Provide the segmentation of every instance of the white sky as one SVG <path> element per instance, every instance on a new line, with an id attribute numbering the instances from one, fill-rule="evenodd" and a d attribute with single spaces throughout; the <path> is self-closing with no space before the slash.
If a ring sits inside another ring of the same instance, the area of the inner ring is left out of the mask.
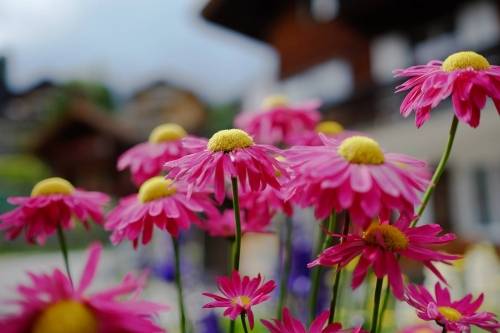
<path id="1" fill-rule="evenodd" d="M 8 60 L 8 80 L 12 89 L 25 89 L 43 79 L 61 80 L 80 79 L 92 79 L 102 81 L 120 95 L 126 95 L 154 81 L 165 80 L 192 90 L 203 98 L 215 102 L 224 102 L 240 96 L 246 89 L 256 85 L 266 77 L 274 76 L 277 70 L 277 58 L 275 52 L 268 46 L 206 22 L 199 15 L 205 0 L 0 0 L 0 54 L 6 55 Z"/>

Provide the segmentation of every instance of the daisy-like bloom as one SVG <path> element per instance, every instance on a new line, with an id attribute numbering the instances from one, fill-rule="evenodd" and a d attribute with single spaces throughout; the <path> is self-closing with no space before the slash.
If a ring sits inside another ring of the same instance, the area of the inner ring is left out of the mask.
<path id="1" fill-rule="evenodd" d="M 122 154 L 118 160 L 117 166 L 119 171 L 129 168 L 134 182 L 138 187 L 147 180 L 161 173 L 164 163 L 195 152 L 200 144 L 206 144 L 206 140 L 187 135 L 186 131 L 181 126 L 171 123 L 167 123 L 154 128 L 149 137 L 148 142 L 144 142 L 136 145 Z"/>
<path id="2" fill-rule="evenodd" d="M 189 228 L 191 222 L 202 224 L 197 213 L 216 214 L 216 209 L 207 193 L 198 192 L 192 193 L 190 198 L 187 198 L 187 185 L 158 176 L 145 181 L 140 188 L 139 193 L 128 196 L 120 201 L 117 207 L 110 212 L 105 226 L 107 230 L 112 230 L 111 241 L 115 244 L 120 243 L 124 238 L 133 242 L 135 248 L 142 236 L 142 245 L 151 242 L 154 227 L 168 231 L 174 238 L 179 235 L 180 230 Z"/>
<path id="3" fill-rule="evenodd" d="M 214 216 L 210 216 L 207 220 L 198 224 L 199 227 L 207 232 L 211 237 L 235 237 L 235 232 L 234 211 L 231 209 L 227 209 L 222 213 L 218 213 Z M 242 233 L 252 232 L 253 233 L 265 233 L 269 232 L 268 229 L 271 223 L 272 216 L 268 214 L 268 210 L 264 207 L 258 212 L 253 212 L 251 213 L 245 209 L 241 209 L 241 225 Z"/>
<path id="4" fill-rule="evenodd" d="M 293 141 L 293 145 L 306 146 L 319 146 L 323 145 L 320 135 L 321 134 L 329 138 L 338 140 L 342 140 L 350 136 L 356 135 L 360 134 L 352 131 L 345 130 L 343 126 L 339 123 L 334 121 L 323 121 L 317 124 L 314 131 L 308 131 L 299 133 L 294 137 Z"/>
<path id="5" fill-rule="evenodd" d="M 413 215 L 414 206 L 420 202 L 419 194 L 424 191 L 428 183 L 429 175 L 426 163 L 406 155 L 384 152 L 376 141 L 364 136 L 352 136 L 341 141 L 329 139 L 321 135 L 325 146 L 305 147 L 293 147 L 284 153 L 293 172 L 293 176 L 287 186 L 288 190 L 288 199 L 304 207 L 314 206 L 317 219 L 325 219 L 334 211 L 348 210 L 353 221 L 358 225 L 366 227 L 375 216 L 389 216 L 391 212 L 397 211 L 402 215 Z"/>
<path id="6" fill-rule="evenodd" d="M 421 262 L 435 274 L 440 280 L 445 281 L 432 262 L 440 262 L 448 264 L 452 261 L 461 257 L 437 251 L 431 247 L 448 243 L 457 237 L 453 234 L 438 235 L 443 231 L 439 224 L 432 224 L 415 227 L 410 227 L 411 219 L 401 218 L 391 225 L 388 221 L 374 222 L 362 233 L 348 234 L 341 244 L 335 245 L 324 250 L 308 267 L 320 266 L 337 266 L 343 267 L 360 255 L 359 260 L 353 272 L 352 286 L 353 290 L 360 285 L 366 276 L 371 266 L 378 279 L 387 276 L 393 293 L 398 299 L 403 299 L 404 291 L 403 280 L 398 261 L 398 257 L 404 257 Z"/>
<path id="7" fill-rule="evenodd" d="M 253 212 L 252 215 L 256 215 L 257 211 L 267 210 L 267 213 L 263 214 L 273 216 L 279 211 L 290 217 L 293 213 L 293 208 L 290 202 L 286 201 L 284 192 L 271 187 L 267 187 L 262 191 L 259 192 L 249 191 L 239 194 L 240 206 L 248 210 L 248 212 Z"/>
<path id="8" fill-rule="evenodd" d="M 478 127 L 480 119 L 480 112 L 485 105 L 488 96 L 492 99 L 500 114 L 500 66 L 491 65 L 486 58 L 479 54 L 471 51 L 462 51 L 450 55 L 443 61 L 434 60 L 424 65 L 410 67 L 406 69 L 395 71 L 395 76 L 410 78 L 395 89 L 399 92 L 409 90 L 400 107 L 401 114 L 406 117 L 414 111 L 416 116 L 416 126 L 420 128 L 430 117 L 430 112 L 443 100 L 451 96 L 454 112 L 457 118 L 473 127 Z"/>
<path id="9" fill-rule="evenodd" d="M 439 325 L 446 328 L 447 332 L 454 332 L 459 333 L 471 331 L 471 326 L 476 326 L 484 330 L 494 333 L 498 332 L 500 328 L 500 324 L 496 319 L 496 315 L 489 312 L 477 312 L 483 301 L 484 296 L 482 293 L 475 301 L 470 293 L 458 301 L 452 301 L 449 290 L 441 287 L 440 283 L 435 283 L 435 296 L 422 286 L 409 285 L 406 294 L 406 302 L 416 309 L 418 317 L 427 321 L 434 321 Z"/>
<path id="10" fill-rule="evenodd" d="M 269 299 L 271 293 L 276 287 L 275 282 L 271 280 L 264 283 L 260 275 L 252 278 L 246 276 L 240 277 L 239 271 L 235 271 L 228 277 L 217 277 L 218 288 L 222 295 L 210 293 L 204 293 L 202 294 L 215 300 L 204 305 L 203 308 L 226 308 L 223 314 L 233 320 L 243 313 L 248 316 L 250 328 L 254 327 L 254 318 L 252 310 L 252 306 L 262 303 Z"/>
<path id="11" fill-rule="evenodd" d="M 329 316 L 329 310 L 322 313 L 312 322 L 310 327 L 307 330 L 302 323 L 291 315 L 287 307 L 283 309 L 283 320 L 274 319 L 272 321 L 265 320 L 261 320 L 262 324 L 267 328 L 270 333 L 363 333 L 367 332 L 360 328 L 346 329 L 342 329 L 342 325 L 338 323 L 327 324 Z"/>
<path id="12" fill-rule="evenodd" d="M 287 178 L 287 172 L 280 161 L 275 158 L 281 152 L 276 148 L 271 146 L 255 144 L 251 136 L 241 129 L 230 129 L 216 132 L 210 139 L 203 150 L 166 163 L 165 167 L 169 170 L 169 177 L 182 180 L 189 184 L 191 189 L 202 189 L 213 188 L 216 200 L 221 203 L 225 196 L 225 181 L 231 178 L 237 178 L 240 185 L 240 190 L 244 192 L 248 190 L 261 191 L 268 185 L 277 189 L 281 188 L 277 173 Z"/>
<path id="13" fill-rule="evenodd" d="M 255 138 L 256 142 L 268 144 L 278 144 L 293 145 L 298 133 L 313 131 L 321 116 L 318 110 L 321 104 L 317 101 L 310 101 L 306 103 L 294 105 L 290 105 L 286 97 L 282 96 L 271 96 L 263 101 L 262 109 L 255 112 L 244 112 L 237 116 L 235 120 L 236 127 L 242 128 Z"/>
<path id="14" fill-rule="evenodd" d="M 100 244 L 93 244 L 89 250 L 89 256 L 78 286 L 73 288 L 70 279 L 63 273 L 57 269 L 50 274 L 42 274 L 28 273 L 32 284 L 21 284 L 16 288 L 22 299 L 11 302 L 20 306 L 20 312 L 16 314 L 11 314 L 0 317 L 0 325 L 3 333 L 114 333 L 118 332 L 129 333 L 150 333 L 166 332 L 151 320 L 161 311 L 168 310 L 166 306 L 143 300 L 138 298 L 144 284 L 145 277 L 136 278 L 129 273 L 120 284 L 107 290 L 90 294 L 86 292 L 94 278 L 102 250 Z"/>
<path id="15" fill-rule="evenodd" d="M 78 219 L 85 227 L 89 229 L 89 221 L 92 220 L 100 225 L 103 221 L 102 207 L 109 201 L 109 197 L 103 193 L 86 191 L 76 188 L 67 180 L 57 177 L 53 177 L 41 181 L 34 186 L 30 197 L 8 197 L 8 203 L 19 206 L 11 211 L 0 215 L 0 229 L 6 231 L 6 236 L 9 240 L 17 238 L 24 230 L 26 240 L 30 243 L 44 244 L 48 236 L 52 235 L 58 227 L 65 229 L 70 229 L 74 227 L 74 218 Z"/>

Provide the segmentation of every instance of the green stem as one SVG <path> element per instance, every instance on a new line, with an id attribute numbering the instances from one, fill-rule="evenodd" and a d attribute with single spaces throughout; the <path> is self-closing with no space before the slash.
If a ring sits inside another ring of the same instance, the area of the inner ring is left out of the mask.
<path id="1" fill-rule="evenodd" d="M 291 218 L 287 216 L 285 223 L 286 232 L 285 243 L 285 248 L 283 253 L 284 257 L 283 270 L 282 270 L 280 286 L 280 291 L 277 312 L 278 310 L 277 316 L 281 321 L 282 315 L 282 309 L 286 302 L 287 293 L 288 287 L 288 282 L 291 270 L 292 262 L 292 236 L 293 222 Z"/>
<path id="2" fill-rule="evenodd" d="M 181 333 L 186 333 L 186 319 L 184 303 L 183 294 L 182 282 L 180 266 L 180 250 L 179 246 L 178 239 L 174 237 L 172 237 L 173 244 L 174 248 L 175 262 L 175 279 L 177 290 L 179 313 L 179 317 Z"/>
<path id="3" fill-rule="evenodd" d="M 385 316 L 385 313 L 388 305 L 390 293 L 390 286 L 387 280 L 387 285 L 385 289 L 382 305 L 379 317 L 380 318 L 378 322 L 377 329 L 376 333 L 380 333 L 381 331 Z"/>
<path id="4" fill-rule="evenodd" d="M 61 251 L 63 256 L 66 271 L 72 287 L 73 287 L 73 280 L 71 274 L 68 255 L 68 250 L 64 232 L 61 225 L 59 224 L 58 223 L 57 229 L 57 233 Z"/>
<path id="5" fill-rule="evenodd" d="M 338 292 L 342 270 L 340 266 L 341 265 L 337 265 L 337 269 L 333 286 L 332 291 L 332 298 L 330 304 L 330 310 L 328 322 L 329 324 L 333 323 L 335 316 L 337 300 L 338 300 Z M 347 213 L 344 224 L 343 233 L 344 236 L 348 234 L 350 222 L 349 216 Z M 343 239 L 341 239 L 341 242 L 343 242 Z"/>
<path id="6" fill-rule="evenodd" d="M 239 204 L 238 182 L 236 177 L 232 177 L 231 180 L 232 184 L 233 204 L 234 215 L 235 223 L 235 245 L 233 261 L 233 270 L 239 270 L 240 259 L 241 243 L 241 221 Z"/>
<path id="7" fill-rule="evenodd" d="M 310 318 L 310 322 L 312 322 L 316 316 L 318 293 L 319 295 L 320 280 L 322 268 L 319 266 L 312 269 L 311 276 L 311 295 L 309 300 Z M 331 236 L 324 232 L 321 225 L 319 231 L 319 235 L 315 256 L 317 256 L 327 247 L 331 240 Z M 332 212 L 328 219 L 328 223 L 327 228 L 328 232 L 333 232 L 335 228 L 336 222 L 336 213 Z"/>
<path id="8" fill-rule="evenodd" d="M 248 329 L 246 323 L 245 314 L 243 311 L 240 316 L 244 333 L 248 333 Z"/>
<path id="9" fill-rule="evenodd" d="M 417 211 L 417 216 L 415 220 L 411 224 L 412 227 L 416 225 L 424 212 L 433 193 L 444 171 L 450 155 L 453 145 L 458 125 L 458 117 L 454 116 L 449 130 L 449 134 L 447 143 L 444 151 L 433 175 L 431 181 L 426 190 L 423 196 L 422 201 Z"/>
<path id="10" fill-rule="evenodd" d="M 371 328 L 370 333 L 376 333 L 378 320 L 379 311 L 381 295 L 383 280 L 384 279 L 378 278 L 377 280 L 374 297 L 374 305 L 372 319 Z"/>

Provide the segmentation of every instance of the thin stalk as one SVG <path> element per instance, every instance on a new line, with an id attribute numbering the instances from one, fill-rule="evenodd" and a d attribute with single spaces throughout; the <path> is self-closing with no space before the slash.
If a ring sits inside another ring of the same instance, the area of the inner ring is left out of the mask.
<path id="1" fill-rule="evenodd" d="M 60 248 L 64 261 L 66 271 L 72 287 L 73 287 L 73 280 L 71 274 L 68 255 L 68 250 L 64 232 L 61 225 L 59 224 L 58 223 L 57 230 L 58 239 L 60 247 Z"/>
<path id="2" fill-rule="evenodd" d="M 288 287 L 288 283 L 291 270 L 292 262 L 292 236 L 293 222 L 291 218 L 287 217 L 285 221 L 286 236 L 285 237 L 285 248 L 283 253 L 284 259 L 282 272 L 281 277 L 279 298 L 277 312 L 278 310 L 277 316 L 281 321 L 282 315 L 282 309 L 286 302 Z"/>
<path id="3" fill-rule="evenodd" d="M 231 178 L 232 187 L 233 201 L 233 205 L 235 224 L 235 246 L 233 260 L 233 270 L 239 270 L 240 259 L 241 243 L 241 221 L 239 203 L 238 182 L 236 176 Z"/>
<path id="4" fill-rule="evenodd" d="M 245 313 L 243 311 L 240 316 L 244 333 L 248 333 L 248 329 L 246 323 Z"/>
<path id="5" fill-rule="evenodd" d="M 311 275 L 311 295 L 309 300 L 310 316 L 310 322 L 312 322 L 316 315 L 318 294 L 319 294 L 320 280 L 322 268 L 319 266 L 312 270 Z M 316 257 L 327 247 L 331 240 L 331 236 L 324 232 L 323 228 L 321 226 L 319 232 L 319 237 L 315 254 Z M 328 232 L 333 232 L 335 228 L 336 222 L 336 213 L 332 212 L 328 219 L 328 223 L 327 228 Z"/>
<path id="6" fill-rule="evenodd" d="M 338 290 L 340 282 L 340 279 L 342 272 L 340 265 L 337 265 L 337 269 L 333 286 L 332 291 L 332 298 L 330 304 L 330 310 L 328 323 L 330 324 L 333 323 L 335 315 L 336 307 L 338 296 Z M 344 236 L 348 234 L 349 228 L 350 223 L 349 214 L 346 214 L 345 222 L 344 223 L 343 234 Z M 341 242 L 343 242 L 343 239 L 341 239 Z"/>
<path id="7" fill-rule="evenodd" d="M 444 171 L 450 155 L 453 145 L 458 125 L 458 117 L 454 116 L 449 130 L 449 134 L 447 143 L 444 151 L 433 175 L 431 181 L 426 190 L 423 196 L 422 201 L 417 211 L 417 216 L 415 220 L 411 224 L 412 227 L 416 225 L 424 212 L 433 193 Z"/>
<path id="8" fill-rule="evenodd" d="M 377 329 L 376 333 L 380 333 L 381 331 L 385 316 L 385 313 L 389 302 L 390 290 L 390 286 L 387 280 L 387 286 L 386 286 L 383 298 L 382 305 L 379 317 L 380 318 L 378 322 Z"/>
<path id="9" fill-rule="evenodd" d="M 442 333 L 447 333 L 447 330 L 445 325 L 443 325 Z"/>
<path id="10" fill-rule="evenodd" d="M 370 333 L 376 333 L 377 328 L 379 311 L 381 295 L 382 289 L 383 279 L 379 278 L 377 280 L 374 297 L 374 305 Z"/>
<path id="11" fill-rule="evenodd" d="M 180 250 L 179 246 L 178 239 L 174 237 L 172 237 L 175 259 L 175 279 L 177 290 L 179 313 L 179 321 L 181 333 L 186 333 L 186 319 L 184 303 L 183 294 L 182 282 L 180 266 Z"/>

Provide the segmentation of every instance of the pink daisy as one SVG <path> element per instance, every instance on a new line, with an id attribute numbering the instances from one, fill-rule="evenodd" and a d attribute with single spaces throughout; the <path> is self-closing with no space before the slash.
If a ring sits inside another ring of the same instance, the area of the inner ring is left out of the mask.
<path id="1" fill-rule="evenodd" d="M 323 121 L 318 123 L 314 131 L 306 131 L 298 133 L 294 136 L 292 140 L 294 145 L 305 146 L 319 146 L 323 145 L 320 135 L 321 134 L 331 139 L 342 140 L 350 136 L 359 135 L 359 133 L 353 131 L 345 130 L 343 126 L 337 122 L 333 121 Z"/>
<path id="2" fill-rule="evenodd" d="M 437 251 L 431 248 L 436 245 L 442 245 L 453 241 L 456 237 L 452 234 L 446 234 L 438 236 L 442 231 L 441 225 L 436 224 L 424 225 L 416 227 L 410 227 L 410 219 L 400 218 L 392 225 L 387 221 L 372 223 L 367 230 L 359 234 L 348 234 L 342 243 L 325 249 L 308 267 L 320 266 L 345 266 L 355 258 L 361 256 L 353 272 L 352 286 L 353 290 L 360 285 L 366 276 L 371 266 L 378 279 L 387 276 L 393 293 L 398 299 L 402 299 L 404 293 L 403 280 L 398 261 L 398 257 L 404 257 L 421 262 L 443 281 L 444 279 L 432 262 L 441 262 L 449 265 L 451 260 L 459 259 L 459 256 Z"/>
<path id="3" fill-rule="evenodd" d="M 309 131 L 313 131 L 321 116 L 318 110 L 321 104 L 317 101 L 311 101 L 306 103 L 294 105 L 290 105 L 284 96 L 270 96 L 264 102 L 263 108 L 255 112 L 244 112 L 237 116 L 235 120 L 235 126 L 243 129 L 255 138 L 256 142 L 268 144 L 278 144 L 293 145 L 295 140 L 294 137 L 299 133 Z"/>
<path id="4" fill-rule="evenodd" d="M 248 316 L 250 328 L 254 327 L 254 318 L 252 310 L 252 306 L 262 303 L 270 298 L 270 294 L 276 287 L 275 282 L 271 280 L 263 283 L 260 273 L 257 277 L 251 278 L 247 276 L 240 277 L 239 271 L 235 271 L 228 277 L 217 277 L 218 288 L 222 295 L 210 293 L 204 293 L 202 294 L 215 300 L 204 305 L 203 308 L 227 308 L 224 312 L 224 316 L 228 316 L 231 320 L 235 320 L 237 316 L 243 313 Z"/>
<path id="5" fill-rule="evenodd" d="M 227 209 L 222 213 L 218 213 L 214 216 L 210 216 L 206 221 L 202 221 L 199 225 L 201 229 L 205 230 L 211 237 L 235 237 L 235 232 L 234 211 L 231 209 Z M 241 228 L 243 233 L 251 232 L 254 233 L 267 233 L 271 222 L 272 216 L 265 214 L 269 213 L 265 210 L 261 213 L 250 213 L 246 209 L 241 209 Z"/>
<path id="6" fill-rule="evenodd" d="M 102 207 L 109 201 L 109 197 L 103 193 L 86 191 L 74 188 L 72 184 L 65 179 L 53 177 L 41 181 L 34 186 L 30 197 L 8 197 L 8 202 L 19 207 L 11 211 L 0 215 L 0 229 L 6 231 L 6 236 L 9 240 L 17 238 L 21 232 L 25 231 L 25 238 L 30 243 L 44 244 L 48 236 L 52 235 L 59 226 L 65 229 L 70 229 L 74 227 L 74 216 L 88 229 L 90 219 L 99 224 L 103 221 Z"/>
<path id="7" fill-rule="evenodd" d="M 439 325 L 446 328 L 447 332 L 470 332 L 472 326 L 476 326 L 490 332 L 495 333 L 500 329 L 500 324 L 496 319 L 496 315 L 489 312 L 477 312 L 483 301 L 484 296 L 482 293 L 475 301 L 470 293 L 458 301 L 452 301 L 449 290 L 441 287 L 439 283 L 435 283 L 435 297 L 433 297 L 429 291 L 422 286 L 410 285 L 408 287 L 406 297 L 406 302 L 416 309 L 418 317 L 427 321 L 434 321 Z"/>
<path id="8" fill-rule="evenodd" d="M 196 152 L 200 144 L 206 144 L 206 140 L 187 135 L 186 131 L 180 126 L 176 124 L 168 123 L 156 127 L 150 134 L 149 141 L 136 145 L 125 152 L 119 157 L 117 165 L 118 170 L 130 169 L 134 183 L 139 186 L 145 181 L 161 173 L 164 163 L 174 160 L 186 155 Z"/>
<path id="9" fill-rule="evenodd" d="M 329 316 L 329 311 L 326 311 L 320 314 L 311 324 L 310 328 L 307 330 L 301 322 L 292 316 L 286 306 L 283 310 L 283 319 L 281 320 L 273 319 L 272 322 L 265 320 L 261 320 L 263 325 L 267 328 L 270 333 L 362 333 L 367 332 L 360 328 L 346 329 L 342 329 L 342 325 L 338 323 L 327 324 Z"/>
<path id="10" fill-rule="evenodd" d="M 17 314 L 11 314 L 0 318 L 0 324 L 3 333 L 118 333 L 146 333 L 166 332 L 152 321 L 152 317 L 156 316 L 158 312 L 168 310 L 166 306 L 143 300 L 138 298 L 144 284 L 144 277 L 136 278 L 130 274 L 125 277 L 122 283 L 110 289 L 92 294 L 86 293 L 94 278 L 102 249 L 98 243 L 90 246 L 88 259 L 78 286 L 74 290 L 69 278 L 57 268 L 50 274 L 42 274 L 28 273 L 32 284 L 21 284 L 16 288 L 22 299 L 10 302 L 18 305 L 22 310 Z M 128 299 L 124 297 L 130 295 Z"/>
<path id="11" fill-rule="evenodd" d="M 293 208 L 290 202 L 286 201 L 284 192 L 271 187 L 266 187 L 265 189 L 259 192 L 249 191 L 240 194 L 239 197 L 241 207 L 245 208 L 249 212 L 253 212 L 252 215 L 257 215 L 257 212 L 261 212 L 265 215 L 270 215 L 270 217 L 274 216 L 276 212 L 280 211 L 290 217 L 293 213 Z"/>
<path id="12" fill-rule="evenodd" d="M 281 185 L 278 179 L 277 172 L 287 177 L 287 172 L 280 162 L 274 156 L 279 155 L 280 151 L 272 146 L 254 144 L 253 139 L 244 131 L 236 129 L 218 131 L 210 139 L 205 149 L 173 161 L 167 162 L 165 166 L 169 172 L 169 177 L 183 180 L 190 184 L 191 189 L 200 189 L 213 188 L 216 200 L 221 203 L 225 196 L 225 186 L 226 176 L 238 179 L 241 192 L 249 189 L 253 191 L 260 191 L 269 186 L 279 189 Z"/>
<path id="13" fill-rule="evenodd" d="M 417 128 L 421 126 L 430 118 L 430 112 L 443 100 L 451 96 L 454 112 L 457 118 L 473 127 L 478 127 L 480 119 L 480 112 L 485 105 L 487 97 L 492 98 L 499 113 L 500 113 L 500 67 L 492 65 L 481 55 L 471 51 L 462 51 L 451 55 L 442 62 L 435 60 L 431 61 L 425 65 L 415 66 L 405 69 L 395 71 L 395 77 L 409 77 L 407 81 L 397 87 L 397 92 L 410 90 L 401 104 L 400 111 L 403 116 L 407 117 L 411 112 L 415 111 Z"/>
<path id="14" fill-rule="evenodd" d="M 187 198 L 187 186 L 181 182 L 176 182 L 159 176 L 154 177 L 143 183 L 138 194 L 131 195 L 121 200 L 116 208 L 110 212 L 105 226 L 107 230 L 112 230 L 111 239 L 114 245 L 126 238 L 132 242 L 136 248 L 141 237 L 143 246 L 151 241 L 154 227 L 167 231 L 176 238 L 181 230 L 189 228 L 191 222 L 202 223 L 197 213 L 216 214 L 216 209 L 208 194 L 200 192 L 192 193 L 190 198 Z"/>
<path id="15" fill-rule="evenodd" d="M 288 198 L 293 202 L 305 207 L 314 206 L 317 219 L 325 219 L 334 211 L 348 210 L 353 221 L 361 226 L 366 226 L 375 216 L 389 216 L 391 212 L 397 211 L 402 215 L 413 216 L 414 206 L 420 202 L 419 194 L 424 191 L 428 183 L 429 173 L 425 162 L 420 161 L 406 155 L 383 152 L 378 143 L 372 139 L 364 136 L 352 136 L 341 141 L 331 140 L 322 136 L 324 146 L 306 147 L 293 147 L 284 153 L 293 172 L 292 178 L 288 184 Z"/>

